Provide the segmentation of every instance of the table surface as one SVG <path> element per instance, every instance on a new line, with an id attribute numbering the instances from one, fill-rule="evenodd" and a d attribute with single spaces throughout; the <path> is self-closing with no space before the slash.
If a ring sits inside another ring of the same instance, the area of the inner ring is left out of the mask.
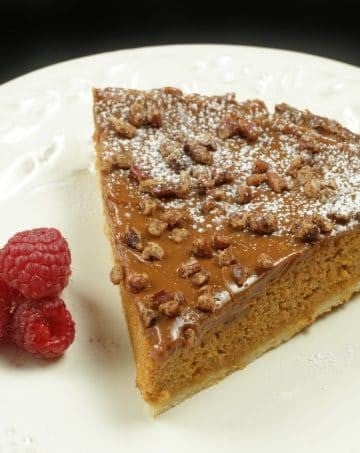
<path id="1" fill-rule="evenodd" d="M 86 55 L 119 49 L 150 45 L 182 43 L 214 43 L 237 44 L 281 48 L 315 54 L 360 66 L 360 28 L 357 23 L 355 1 L 341 0 L 341 6 L 334 7 L 331 1 L 303 0 L 299 2 L 267 2 L 237 2 L 237 8 L 230 2 L 219 4 L 197 1 L 167 2 L 154 0 L 140 3 L 108 0 L 96 8 L 91 3 L 78 0 L 31 0 L 2 0 L 1 12 L 2 24 L 0 79 L 0 84 L 28 72 L 57 62 Z"/>

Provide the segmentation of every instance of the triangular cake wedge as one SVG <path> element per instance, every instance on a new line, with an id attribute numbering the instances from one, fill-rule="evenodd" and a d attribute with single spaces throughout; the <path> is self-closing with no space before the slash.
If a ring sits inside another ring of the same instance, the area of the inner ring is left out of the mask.
<path id="1" fill-rule="evenodd" d="M 271 114 L 261 100 L 238 102 L 232 94 L 222 96 L 184 95 L 179 89 L 169 88 L 144 91 L 116 88 L 94 89 L 95 136 L 98 169 L 109 238 L 112 246 L 115 264 L 111 274 L 112 282 L 119 285 L 135 356 L 138 388 L 154 414 L 158 414 L 246 365 L 267 350 L 287 340 L 322 314 L 347 301 L 360 286 L 360 138 L 334 121 L 280 103 Z"/>

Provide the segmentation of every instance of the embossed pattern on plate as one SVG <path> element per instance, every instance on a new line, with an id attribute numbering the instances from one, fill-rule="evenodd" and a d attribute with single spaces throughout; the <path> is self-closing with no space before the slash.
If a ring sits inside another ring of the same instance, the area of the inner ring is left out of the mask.
<path id="1" fill-rule="evenodd" d="M 0 87 L 0 196 L 1 218 L 0 244 L 17 230 L 43 225 L 58 226 L 70 241 L 74 258 L 72 282 L 64 294 L 77 321 L 77 340 L 64 358 L 52 363 L 36 361 L 10 347 L 0 346 L 0 403 L 0 453 L 31 453 L 84 451 L 88 453 L 124 451 L 131 452 L 153 451 L 160 452 L 206 451 L 265 451 L 358 452 L 360 443 L 358 434 L 360 398 L 357 385 L 360 375 L 359 296 L 335 313 L 324 318 L 288 343 L 268 353 L 244 370 L 236 373 L 218 385 L 197 395 L 154 421 L 149 418 L 134 385 L 134 366 L 125 324 L 119 306 L 117 290 L 110 285 L 108 275 L 111 264 L 109 247 L 104 237 L 100 198 L 93 168 L 91 86 L 117 86 L 145 88 L 173 85 L 185 90 L 211 94 L 235 91 L 239 99 L 260 97 L 270 105 L 282 101 L 337 119 L 352 130 L 360 133 L 360 69 L 312 56 L 268 49 L 233 46 L 170 46 L 113 52 L 62 63 L 21 77 Z"/>

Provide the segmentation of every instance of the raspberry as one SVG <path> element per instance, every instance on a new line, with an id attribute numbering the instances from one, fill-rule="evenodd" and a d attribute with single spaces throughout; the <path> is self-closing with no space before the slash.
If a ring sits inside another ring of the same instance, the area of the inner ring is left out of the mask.
<path id="1" fill-rule="evenodd" d="M 20 296 L 17 292 L 12 289 L 0 278 L 0 341 L 7 337 L 7 331 L 11 316 L 13 310 L 20 301 Z"/>
<path id="2" fill-rule="evenodd" d="M 28 300 L 21 303 L 13 313 L 9 331 L 11 340 L 18 346 L 36 356 L 49 359 L 61 356 L 74 340 L 75 330 L 75 326 L 70 313 L 67 309 L 64 302 L 60 298 L 56 297 L 36 301 Z"/>
<path id="3" fill-rule="evenodd" d="M 13 236 L 4 247 L 0 253 L 0 275 L 9 286 L 19 291 L 28 299 L 37 299 L 57 296 L 67 284 L 71 271 L 70 267 L 71 259 L 70 251 L 67 242 L 56 228 L 39 228 L 18 233 Z"/>

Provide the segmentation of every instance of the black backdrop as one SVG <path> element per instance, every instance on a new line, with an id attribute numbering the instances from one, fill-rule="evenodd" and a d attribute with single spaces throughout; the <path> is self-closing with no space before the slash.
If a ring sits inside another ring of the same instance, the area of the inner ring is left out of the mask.
<path id="1" fill-rule="evenodd" d="M 190 1 L 122 0 L 112 1 L 98 0 L 99 4 L 77 0 L 0 0 L 1 44 L 0 83 L 37 68 L 75 57 L 111 50 L 148 45 L 179 43 L 229 43 L 282 48 L 312 53 L 336 59 L 360 66 L 360 24 L 355 6 L 357 2 L 344 0 L 332 1 L 300 0 L 284 2 L 273 0 L 239 0 L 235 2 L 223 0 L 204 2 Z"/>

